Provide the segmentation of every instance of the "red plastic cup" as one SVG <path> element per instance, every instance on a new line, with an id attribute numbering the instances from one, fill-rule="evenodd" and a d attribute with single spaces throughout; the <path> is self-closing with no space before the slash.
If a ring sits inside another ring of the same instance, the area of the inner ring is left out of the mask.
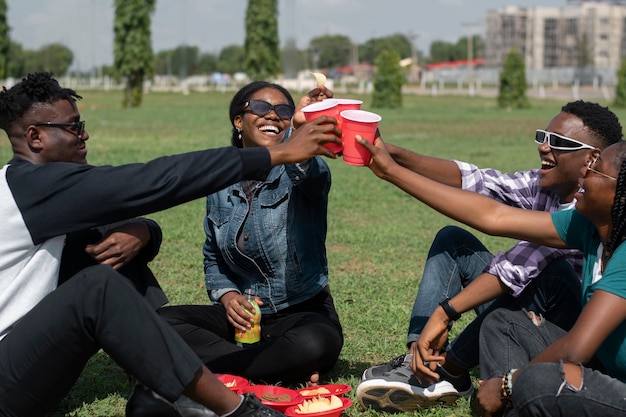
<path id="1" fill-rule="evenodd" d="M 337 101 L 333 99 L 329 99 L 313 103 L 306 106 L 302 109 L 306 121 L 310 121 L 322 116 L 329 116 L 339 120 L 339 109 Z M 323 146 L 334 153 L 338 153 L 342 151 L 343 147 L 340 145 L 333 143 L 328 143 Z"/>
<path id="2" fill-rule="evenodd" d="M 355 141 L 355 136 L 358 135 L 369 142 L 373 143 L 378 124 L 382 118 L 378 114 L 362 110 L 346 110 L 341 112 L 342 122 L 342 138 L 344 146 L 343 153 L 343 159 L 346 164 L 357 166 L 366 166 L 370 157 L 370 152 Z"/>
<path id="3" fill-rule="evenodd" d="M 361 109 L 362 100 L 342 98 L 333 99 L 324 99 L 327 100 L 333 100 L 337 101 L 337 105 L 339 110 L 338 124 L 338 128 L 341 129 L 343 119 L 341 116 L 341 112 L 345 110 L 357 110 Z"/>

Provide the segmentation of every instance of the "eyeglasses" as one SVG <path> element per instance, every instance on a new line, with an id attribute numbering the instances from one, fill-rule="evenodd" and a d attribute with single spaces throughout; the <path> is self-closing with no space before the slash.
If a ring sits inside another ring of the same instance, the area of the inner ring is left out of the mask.
<path id="1" fill-rule="evenodd" d="M 536 131 L 535 142 L 538 144 L 544 144 L 547 138 L 549 147 L 556 150 L 571 151 L 585 149 L 597 149 L 590 145 L 581 142 L 574 139 L 559 135 L 555 133 L 543 130 L 537 129 Z"/>
<path id="2" fill-rule="evenodd" d="M 85 131 L 85 121 L 77 121 L 75 122 L 67 123 L 45 122 L 35 123 L 34 126 L 45 126 L 50 127 L 61 128 L 76 135 L 79 139 L 82 137 Z"/>
<path id="3" fill-rule="evenodd" d="M 250 100 L 245 103 L 244 107 L 248 107 L 251 109 L 244 112 L 250 112 L 258 116 L 262 117 L 274 110 L 277 115 L 282 119 L 288 120 L 292 118 L 295 111 L 295 107 L 289 104 L 280 104 L 272 105 L 271 103 L 261 100 Z"/>
<path id="4" fill-rule="evenodd" d="M 608 178 L 612 180 L 617 181 L 617 178 L 614 177 L 599 171 L 595 169 L 595 165 L 596 166 L 598 162 L 598 158 L 594 158 L 593 160 L 589 161 L 587 165 L 586 166 L 586 170 L 583 176 L 585 179 L 587 176 L 588 172 L 592 172 L 601 176 Z"/>

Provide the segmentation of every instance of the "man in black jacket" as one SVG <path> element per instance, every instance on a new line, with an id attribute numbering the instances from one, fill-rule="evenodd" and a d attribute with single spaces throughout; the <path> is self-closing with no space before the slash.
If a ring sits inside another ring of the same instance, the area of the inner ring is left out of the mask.
<path id="1" fill-rule="evenodd" d="M 273 413 L 252 397 L 241 398 L 224 386 L 166 323 L 159 318 L 154 309 L 114 267 L 122 268 L 124 262 L 91 250 L 94 258 L 109 259 L 81 270 L 58 286 L 60 262 L 68 235 L 102 225 L 115 223 L 164 209 L 202 197 L 240 180 L 260 177 L 273 165 L 298 162 L 319 155 L 334 156 L 321 145 L 338 141 L 339 132 L 329 118 L 318 119 L 299 128 L 286 142 L 269 148 L 241 149 L 233 147 L 200 151 L 158 158 L 150 162 L 114 166 L 91 166 L 86 163 L 88 133 L 77 109 L 76 100 L 81 98 L 75 91 L 61 87 L 49 73 L 34 73 L 0 95 L 0 126 L 7 134 L 14 153 L 13 159 L 1 169 L 0 188 L 0 351 L 0 416 L 30 416 L 45 415 L 66 395 L 82 371 L 88 359 L 101 348 L 114 360 L 144 384 L 169 401 L 174 402 L 183 394 L 221 415 L 244 416 L 269 416 Z M 147 241 L 145 235 L 140 240 L 144 246 Z"/>

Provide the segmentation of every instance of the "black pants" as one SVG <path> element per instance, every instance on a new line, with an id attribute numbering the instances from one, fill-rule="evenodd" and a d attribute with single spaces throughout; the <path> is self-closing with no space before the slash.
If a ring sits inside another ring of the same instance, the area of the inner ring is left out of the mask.
<path id="1" fill-rule="evenodd" d="M 94 266 L 83 270 L 52 292 L 23 317 L 5 338 L 0 341 L 0 416 L 12 416 L 35 417 L 50 411 L 69 391 L 82 371 L 88 359 L 101 348 L 117 363 L 153 390 L 172 401 L 178 398 L 203 364 L 178 335 L 156 314 L 154 310 L 124 277 L 108 266 Z"/>
<path id="2" fill-rule="evenodd" d="M 168 321 L 213 372 L 235 374 L 257 381 L 270 383 L 281 382 L 306 382 L 314 372 L 324 372 L 330 370 L 337 360 L 343 345 L 343 334 L 330 291 L 323 290 L 311 299 L 273 314 L 263 314 L 261 321 L 261 343 L 252 347 L 242 348 L 236 345 L 234 339 L 234 327 L 228 322 L 223 305 L 185 305 L 160 308 L 159 314 Z"/>

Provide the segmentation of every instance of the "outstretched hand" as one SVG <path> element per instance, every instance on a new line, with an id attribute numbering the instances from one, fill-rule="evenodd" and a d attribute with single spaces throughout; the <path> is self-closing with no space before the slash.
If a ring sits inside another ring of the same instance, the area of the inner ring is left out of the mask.
<path id="1" fill-rule="evenodd" d="M 386 179 L 391 170 L 399 166 L 394 160 L 388 152 L 380 134 L 380 131 L 377 129 L 374 142 L 373 144 L 358 135 L 355 138 L 358 144 L 366 148 L 371 154 L 368 166 L 373 172 L 377 176 L 382 179 Z"/>
<path id="2" fill-rule="evenodd" d="M 322 146 L 326 143 L 334 143 L 341 146 L 341 140 L 337 137 L 341 136 L 341 132 L 337 127 L 337 120 L 331 117 L 326 116 L 322 116 L 304 124 L 298 129 L 294 131 L 286 141 L 271 147 L 267 147 L 272 161 L 272 165 L 283 164 L 291 164 L 307 160 L 317 155 L 325 156 L 334 159 L 338 158 L 336 154 Z"/>

